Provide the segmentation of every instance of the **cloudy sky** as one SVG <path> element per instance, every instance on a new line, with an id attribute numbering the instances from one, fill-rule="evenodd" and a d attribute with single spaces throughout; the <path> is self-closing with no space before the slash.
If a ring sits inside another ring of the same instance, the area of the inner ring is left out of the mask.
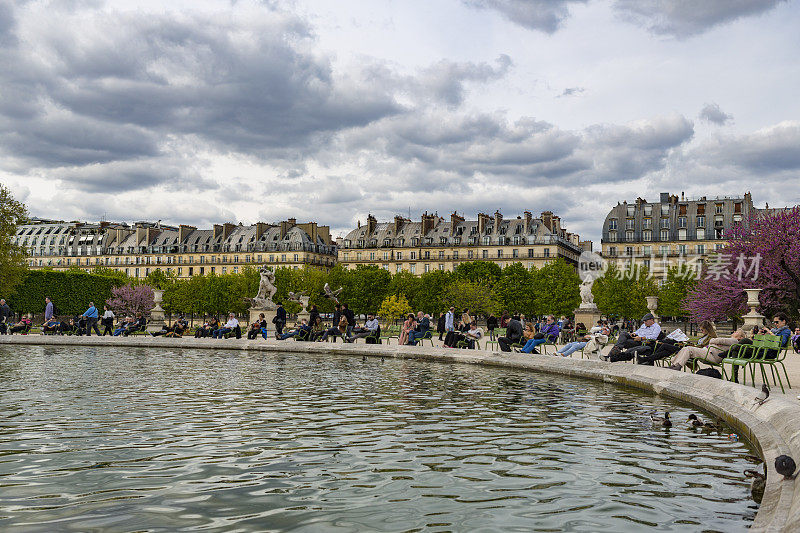
<path id="1" fill-rule="evenodd" d="M 567 228 L 597 241 L 606 212 L 621 199 L 656 198 L 661 191 L 688 195 L 738 195 L 750 190 L 758 206 L 800 204 L 800 61 L 800 0 L 363 0 L 211 1 L 0 0 L 0 182 L 10 186 L 36 216 L 61 219 L 158 220 L 207 226 L 216 222 L 271 222 L 291 217 L 331 225 L 337 235 L 372 213 L 380 219 L 427 210 L 446 215 L 455 210 L 473 219 L 478 210 L 510 216 L 549 209 L 561 216 Z"/>

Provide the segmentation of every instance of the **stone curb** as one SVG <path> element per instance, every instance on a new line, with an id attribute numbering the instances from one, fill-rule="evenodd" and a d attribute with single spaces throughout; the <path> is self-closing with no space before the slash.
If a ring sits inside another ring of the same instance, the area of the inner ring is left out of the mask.
<path id="1" fill-rule="evenodd" d="M 774 469 L 774 460 L 778 455 L 787 454 L 800 463 L 800 406 L 781 398 L 772 398 L 761 406 L 755 404 L 754 399 L 760 391 L 725 381 L 657 367 L 537 355 L 424 347 L 354 344 L 314 343 L 236 339 L 224 340 L 186 338 L 176 339 L 156 338 L 141 336 L 124 338 L 20 335 L 0 337 L 0 345 L 103 346 L 154 348 L 218 349 L 268 352 L 330 354 L 427 360 L 520 369 L 585 378 L 646 390 L 687 402 L 712 413 L 733 427 L 760 449 L 767 465 L 767 484 L 762 502 L 750 531 L 800 531 L 800 493 L 797 480 L 785 480 Z"/>

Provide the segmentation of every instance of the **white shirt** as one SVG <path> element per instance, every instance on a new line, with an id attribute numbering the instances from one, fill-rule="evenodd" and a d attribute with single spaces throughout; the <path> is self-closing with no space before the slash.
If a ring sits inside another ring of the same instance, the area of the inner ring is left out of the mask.
<path id="1" fill-rule="evenodd" d="M 634 334 L 636 336 L 641 337 L 652 340 L 656 340 L 661 332 L 661 328 L 659 324 L 654 322 L 652 326 L 648 327 L 643 324 Z"/>
<path id="2" fill-rule="evenodd" d="M 478 327 L 478 328 L 468 330 L 467 335 L 468 336 L 473 338 L 478 339 L 482 338 L 483 334 L 483 333 L 482 329 Z"/>
<path id="3" fill-rule="evenodd" d="M 107 319 L 111 318 L 111 319 L 115 318 L 114 312 L 110 310 L 106 310 L 103 315 L 103 319 Z"/>
<path id="4" fill-rule="evenodd" d="M 233 329 L 240 325 L 239 324 L 238 320 L 234 317 L 234 318 L 229 319 L 227 323 L 223 327 L 228 328 Z"/>
<path id="5" fill-rule="evenodd" d="M 377 319 L 373 318 L 372 320 L 368 320 L 365 322 L 365 326 L 368 330 L 372 331 L 376 331 L 377 330 L 379 326 L 379 322 Z"/>
<path id="6" fill-rule="evenodd" d="M 445 319 L 445 329 L 448 331 L 452 331 L 454 328 L 454 315 L 452 311 L 448 311 L 446 314 Z"/>

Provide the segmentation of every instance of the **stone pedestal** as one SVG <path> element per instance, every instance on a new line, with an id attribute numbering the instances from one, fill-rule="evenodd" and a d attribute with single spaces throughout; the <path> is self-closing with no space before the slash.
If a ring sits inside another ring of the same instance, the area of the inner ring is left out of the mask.
<path id="1" fill-rule="evenodd" d="M 575 319 L 575 324 L 582 323 L 589 329 L 596 325 L 597 321 L 602 318 L 602 314 L 598 309 L 595 304 L 590 304 L 588 305 L 582 305 L 574 311 Z"/>
<path id="2" fill-rule="evenodd" d="M 274 333 L 274 324 L 271 322 L 276 315 L 276 310 L 260 309 L 251 308 L 249 311 L 249 316 L 248 325 L 259 319 L 259 315 L 263 313 L 267 322 L 268 329 Z"/>
<path id="3" fill-rule="evenodd" d="M 745 289 L 747 296 L 747 304 L 750 308 L 750 312 L 743 316 L 744 326 L 749 327 L 757 326 L 759 327 L 763 326 L 764 315 L 759 314 L 756 308 L 760 305 L 759 298 L 760 289 Z"/>
<path id="4" fill-rule="evenodd" d="M 163 300 L 163 290 L 157 289 L 153 289 L 155 307 L 151 310 L 146 329 L 147 332 L 156 332 L 161 330 L 165 324 L 165 314 L 163 308 L 159 305 Z"/>

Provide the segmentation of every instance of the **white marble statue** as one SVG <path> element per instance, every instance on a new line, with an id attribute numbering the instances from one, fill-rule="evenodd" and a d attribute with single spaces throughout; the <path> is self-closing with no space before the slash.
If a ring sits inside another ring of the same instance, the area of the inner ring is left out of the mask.
<path id="1" fill-rule="evenodd" d="M 596 306 L 593 301 L 592 287 L 594 279 L 590 278 L 585 279 L 580 287 L 581 304 L 580 307 L 583 308 L 595 308 Z"/>
<path id="2" fill-rule="evenodd" d="M 257 295 L 252 300 L 253 304 L 253 308 L 269 310 L 277 308 L 272 299 L 277 290 L 274 284 L 275 280 L 275 276 L 271 269 L 265 266 L 262 266 L 259 271 L 260 275 L 260 281 Z"/>

